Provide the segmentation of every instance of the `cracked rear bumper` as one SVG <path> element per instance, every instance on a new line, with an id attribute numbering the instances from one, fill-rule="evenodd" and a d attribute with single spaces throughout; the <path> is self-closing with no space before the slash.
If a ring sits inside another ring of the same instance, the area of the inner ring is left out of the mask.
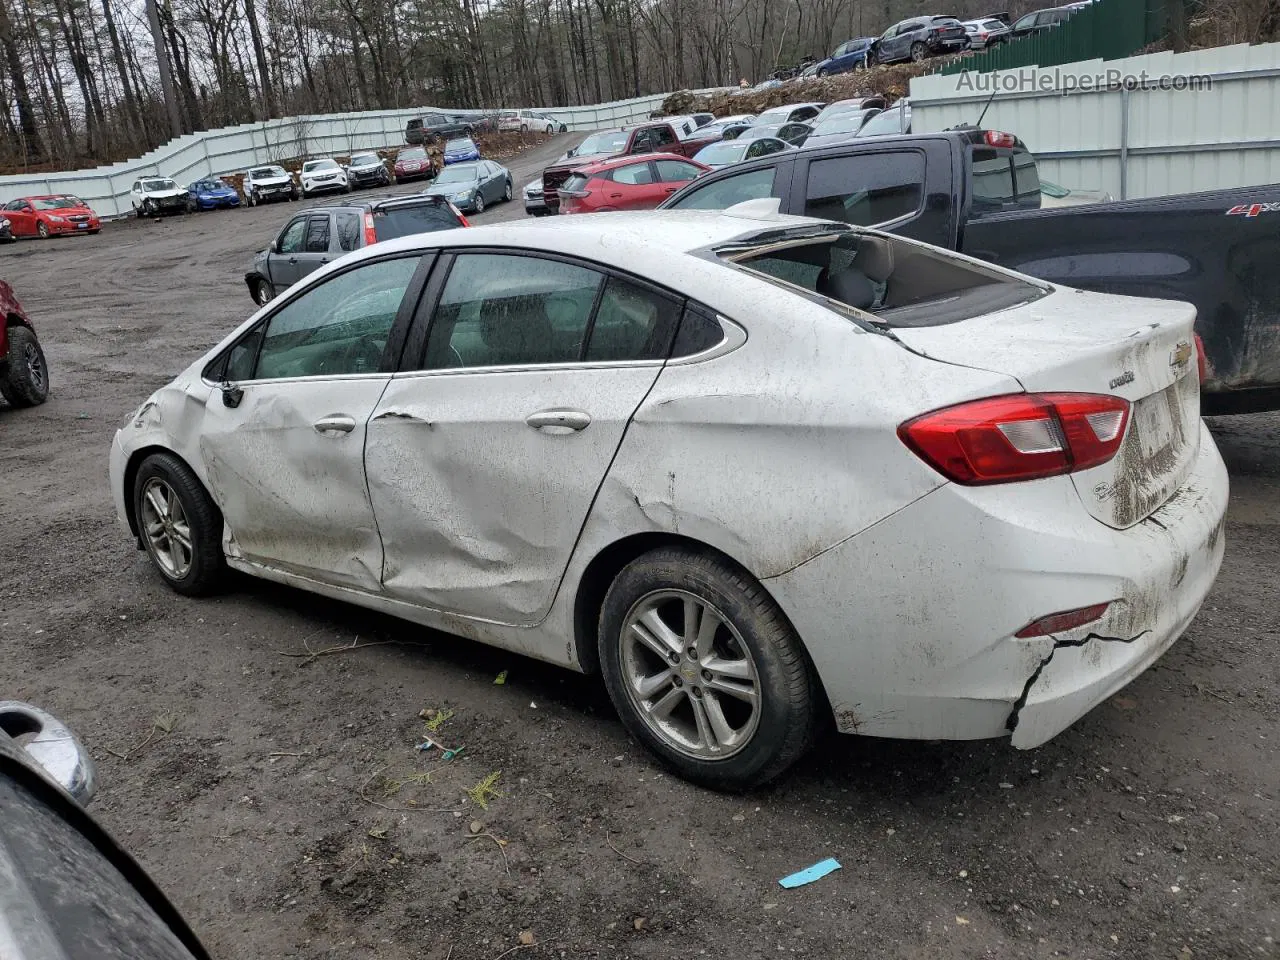
<path id="1" fill-rule="evenodd" d="M 764 582 L 806 643 L 842 732 L 915 739 L 973 739 L 1011 735 L 1014 747 L 1029 748 L 1045 742 L 1137 676 L 1168 649 L 1194 617 L 1216 578 L 1223 554 L 1228 485 L 1225 466 L 1207 429 L 1202 426 L 1197 460 L 1184 486 L 1148 519 L 1126 530 L 1112 529 L 1087 515 L 1067 476 L 993 488 L 945 485 L 877 524 L 785 574 Z M 1105 618 L 1054 638 L 1016 639 L 1014 633 L 1044 615 L 1110 601 Z"/>

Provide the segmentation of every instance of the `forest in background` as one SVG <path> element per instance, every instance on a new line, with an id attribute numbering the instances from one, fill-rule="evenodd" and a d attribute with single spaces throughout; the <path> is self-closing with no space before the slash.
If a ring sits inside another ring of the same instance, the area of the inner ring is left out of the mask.
<path id="1" fill-rule="evenodd" d="M 181 133 L 292 115 L 425 106 L 468 108 L 577 105 L 683 89 L 757 81 L 804 56 L 822 57 L 850 37 L 877 35 L 898 19 L 929 12 L 969 18 L 1003 10 L 1014 16 L 1049 4 L 1044 0 L 618 0 L 0 0 L 0 92 L 6 105 L 0 163 L 5 172 L 79 167 L 133 157 Z M 1212 43 L 1264 41 L 1280 36 L 1280 0 L 1206 0 Z"/>

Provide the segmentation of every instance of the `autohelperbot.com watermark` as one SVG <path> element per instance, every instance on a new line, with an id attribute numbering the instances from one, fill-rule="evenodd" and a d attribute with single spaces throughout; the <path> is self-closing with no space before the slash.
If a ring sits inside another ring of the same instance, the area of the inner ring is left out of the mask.
<path id="1" fill-rule="evenodd" d="M 963 72 L 957 76 L 956 90 L 977 93 L 1060 93 L 1064 95 L 1079 92 L 1092 92 L 1122 90 L 1202 91 L 1212 89 L 1213 79 L 1210 75 L 1190 74 L 1152 74 L 1145 71 L 1130 73 L 1117 69 L 1110 69 L 1093 73 L 1065 72 L 1059 68 L 1021 68 L 983 73 Z"/>

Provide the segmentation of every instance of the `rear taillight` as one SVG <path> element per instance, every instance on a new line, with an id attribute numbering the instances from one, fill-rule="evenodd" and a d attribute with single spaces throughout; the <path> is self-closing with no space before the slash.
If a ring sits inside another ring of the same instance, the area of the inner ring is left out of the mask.
<path id="1" fill-rule="evenodd" d="M 374 218 L 371 212 L 366 212 L 363 219 L 364 239 L 365 245 L 371 245 L 377 242 Z"/>
<path id="2" fill-rule="evenodd" d="M 1110 601 L 1045 616 L 1033 622 L 1016 632 L 1016 638 L 1025 639 L 1051 635 L 1080 627 L 1097 620 L 1102 617 L 1110 606 Z"/>
<path id="3" fill-rule="evenodd" d="M 590 196 L 590 191 L 584 189 L 578 190 L 569 190 L 561 189 L 557 192 L 562 199 L 567 198 L 582 199 Z"/>
<path id="4" fill-rule="evenodd" d="M 1115 396 L 1071 393 L 1013 394 L 984 399 L 937 410 L 901 424 L 897 432 L 904 443 L 933 468 L 952 481 L 966 485 L 981 485 L 1028 480 L 1071 473 L 1107 462 L 1116 454 L 1123 440 L 1130 409 L 1128 401 Z"/>
<path id="5" fill-rule="evenodd" d="M 1195 334 L 1194 339 L 1197 359 L 1198 375 L 1199 381 L 1202 385 L 1206 379 L 1208 371 L 1207 359 L 1205 353 L 1202 339 L 1199 334 Z"/>
<path id="6" fill-rule="evenodd" d="M 1016 144 L 1016 137 L 1012 134 L 989 130 L 984 132 L 984 140 L 987 145 L 994 147 L 1014 147 Z"/>
<path id="7" fill-rule="evenodd" d="M 456 206 L 452 202 L 448 202 L 448 207 L 458 219 L 461 227 L 469 227 L 470 225 L 468 220 Z"/>

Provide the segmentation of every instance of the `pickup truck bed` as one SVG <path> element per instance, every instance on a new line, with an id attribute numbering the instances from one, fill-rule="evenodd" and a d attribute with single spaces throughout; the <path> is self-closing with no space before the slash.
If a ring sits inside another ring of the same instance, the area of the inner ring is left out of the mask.
<path id="1" fill-rule="evenodd" d="M 747 199 L 778 196 L 781 211 L 870 226 L 955 250 L 1056 283 L 1105 292 L 1180 300 L 1194 304 L 1207 367 L 1201 410 L 1208 415 L 1280 409 L 1280 185 L 1042 210 L 1035 159 L 1018 140 L 1006 134 L 969 129 L 939 133 L 854 139 L 841 144 L 795 151 L 727 167 L 698 179 L 663 204 L 663 208 L 722 208 Z"/>

